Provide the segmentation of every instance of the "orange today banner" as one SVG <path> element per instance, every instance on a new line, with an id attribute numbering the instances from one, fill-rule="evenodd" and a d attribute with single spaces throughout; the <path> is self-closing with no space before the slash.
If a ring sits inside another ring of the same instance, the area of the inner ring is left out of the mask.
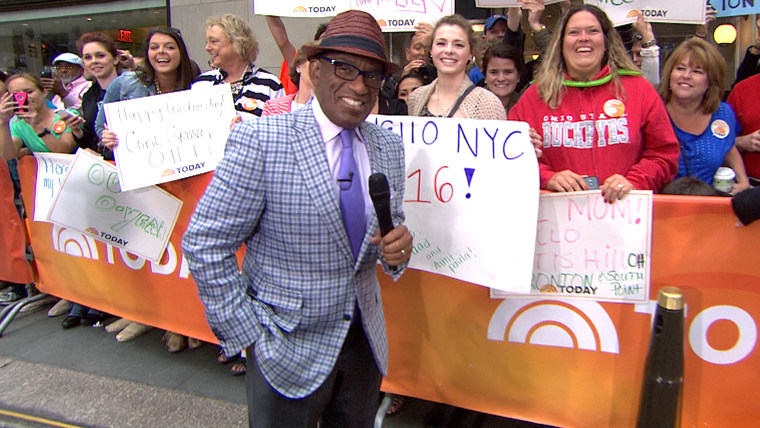
<path id="1" fill-rule="evenodd" d="M 492 301 L 486 288 L 422 271 L 408 270 L 397 284 L 380 273 L 390 348 L 389 376 L 384 380 L 383 390 L 524 420 L 566 427 L 635 427 L 644 367 L 657 291 L 666 285 L 682 288 L 687 306 L 684 327 L 685 370 L 681 417 L 681 427 L 755 427 L 760 419 L 760 356 L 757 350 L 757 321 L 760 317 L 760 267 L 754 250 L 760 240 L 760 222 L 739 228 L 727 198 L 654 196 L 650 302 L 638 304 L 606 303 L 580 299 L 512 298 Z M 39 287 L 42 291 L 138 321 L 214 342 L 181 252 L 180 240 L 195 206 L 210 178 L 208 174 L 161 185 L 184 203 L 170 243 L 160 263 L 152 263 L 77 232 L 46 223 L 28 222 L 36 260 Z M 20 164 L 23 197 L 28 213 L 33 209 L 36 162 L 28 156 Z"/>

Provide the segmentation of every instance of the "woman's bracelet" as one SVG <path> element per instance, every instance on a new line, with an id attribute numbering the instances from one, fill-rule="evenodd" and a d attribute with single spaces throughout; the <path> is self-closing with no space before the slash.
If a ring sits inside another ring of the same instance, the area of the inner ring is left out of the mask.
<path id="1" fill-rule="evenodd" d="M 653 46 L 657 44 L 656 38 L 655 40 L 654 38 L 646 42 L 643 42 L 641 46 L 643 47 L 641 48 L 648 48 Z"/>

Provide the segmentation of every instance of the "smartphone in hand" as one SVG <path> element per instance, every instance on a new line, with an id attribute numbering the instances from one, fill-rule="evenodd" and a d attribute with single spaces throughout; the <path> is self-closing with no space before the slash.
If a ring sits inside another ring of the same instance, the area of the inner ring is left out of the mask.
<path id="1" fill-rule="evenodd" d="M 49 66 L 43 66 L 40 72 L 40 77 L 43 78 L 47 78 L 52 79 L 53 77 L 53 68 Z"/>
<path id="2" fill-rule="evenodd" d="M 18 92 L 13 92 L 13 97 L 17 104 L 17 110 L 26 109 L 28 109 L 28 100 L 27 93 L 22 91 L 16 91 Z"/>
<path id="3" fill-rule="evenodd" d="M 599 184 L 598 177 L 594 176 L 586 176 L 582 178 L 585 182 L 588 188 L 588 190 L 595 190 L 600 188 Z"/>

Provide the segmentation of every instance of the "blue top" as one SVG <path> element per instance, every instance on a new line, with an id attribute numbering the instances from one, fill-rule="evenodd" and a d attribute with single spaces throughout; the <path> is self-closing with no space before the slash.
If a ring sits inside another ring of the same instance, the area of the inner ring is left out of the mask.
<path id="1" fill-rule="evenodd" d="M 469 71 L 468 75 L 471 81 L 476 85 L 485 77 L 483 73 L 480 68 L 476 65 Z"/>
<path id="2" fill-rule="evenodd" d="M 102 108 L 102 104 L 139 98 L 157 94 L 155 83 L 146 86 L 138 77 L 135 72 L 129 71 L 123 73 L 116 78 L 108 87 L 102 102 L 99 106 L 95 126 L 95 130 L 99 138 L 102 137 L 102 132 L 105 121 L 105 113 Z"/>
<path id="3" fill-rule="evenodd" d="M 734 145 L 739 128 L 734 112 L 727 103 L 721 102 L 720 106 L 713 114 L 707 128 L 699 136 L 681 130 L 671 121 L 677 137 L 681 146 L 678 171 L 675 177 L 691 176 L 712 185 L 713 177 L 718 168 L 723 165 L 725 156 Z"/>

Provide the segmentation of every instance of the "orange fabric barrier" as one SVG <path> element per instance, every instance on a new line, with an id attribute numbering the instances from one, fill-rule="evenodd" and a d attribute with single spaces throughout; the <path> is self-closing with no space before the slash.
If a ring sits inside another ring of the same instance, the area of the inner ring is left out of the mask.
<path id="1" fill-rule="evenodd" d="M 0 159 L 0 243 L 3 249 L 0 258 L 0 280 L 16 283 L 29 283 L 34 281 L 33 272 L 25 256 L 26 239 L 25 228 L 14 203 L 14 189 L 7 162 Z"/>
<path id="2" fill-rule="evenodd" d="M 397 284 L 380 273 L 390 346 L 390 373 L 383 386 L 384 390 L 535 422 L 570 427 L 634 427 L 650 332 L 652 304 L 597 303 L 592 301 L 519 298 L 491 301 L 485 288 L 423 272 L 409 270 Z M 755 261 L 754 247 L 760 240 L 760 223 L 738 228 L 727 198 L 656 196 L 654 205 L 651 298 L 655 300 L 658 288 L 668 285 L 683 289 L 687 306 L 685 329 L 685 378 L 681 426 L 754 427 L 760 419 L 760 377 L 756 320 L 760 318 L 760 264 Z M 212 341 L 194 285 L 183 264 L 180 247 L 181 235 L 210 176 L 206 175 L 162 185 L 168 191 L 185 201 L 169 249 L 160 266 L 149 263 L 49 224 L 30 222 L 30 229 L 42 290 L 115 314 Z M 21 163 L 22 185 L 26 192 L 34 186 L 35 162 L 28 158 Z M 32 193 L 24 193 L 27 210 L 31 210 Z"/>

